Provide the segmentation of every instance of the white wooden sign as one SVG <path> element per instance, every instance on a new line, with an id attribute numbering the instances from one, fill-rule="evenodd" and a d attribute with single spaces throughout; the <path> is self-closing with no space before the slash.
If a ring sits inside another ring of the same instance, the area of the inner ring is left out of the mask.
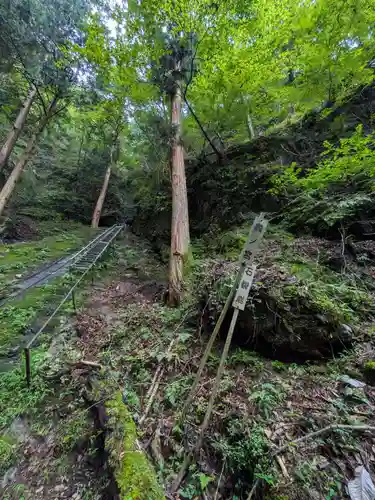
<path id="1" fill-rule="evenodd" d="M 268 222 L 262 214 L 255 219 L 246 242 L 244 248 L 241 258 L 240 265 L 244 270 L 240 278 L 238 287 L 232 304 L 235 309 L 244 310 L 254 276 L 256 267 L 253 263 L 254 257 L 259 250 L 259 245 L 267 226 Z"/>
<path id="2" fill-rule="evenodd" d="M 260 242 L 263 236 L 267 226 L 268 222 L 261 214 L 255 219 L 244 247 L 244 250 L 242 256 L 242 260 L 246 261 L 246 265 L 251 264 L 254 256 L 259 250 Z"/>

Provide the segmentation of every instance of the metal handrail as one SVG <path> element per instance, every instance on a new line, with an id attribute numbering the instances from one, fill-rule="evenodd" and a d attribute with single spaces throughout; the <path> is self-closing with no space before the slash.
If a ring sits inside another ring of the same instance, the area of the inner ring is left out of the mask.
<path id="1" fill-rule="evenodd" d="M 28 343 L 24 349 L 25 355 L 26 377 L 28 386 L 30 386 L 31 380 L 31 367 L 30 350 L 33 344 L 39 336 L 45 329 L 60 310 L 67 300 L 72 297 L 74 307 L 75 305 L 75 301 L 74 292 L 77 287 L 103 254 L 108 247 L 124 227 L 123 225 L 112 226 L 104 235 L 100 234 L 101 238 L 96 238 L 96 245 L 99 243 L 104 243 L 98 254 L 96 254 L 83 273 L 75 282 L 68 292 L 60 302 L 58 306 L 54 310 Z M 102 241 L 103 236 L 105 237 L 110 236 L 109 241 Z M 90 247 L 95 248 L 95 245 Z"/>
<path id="2" fill-rule="evenodd" d="M 65 267 L 68 268 L 73 265 L 77 263 L 80 259 L 84 257 L 88 251 L 96 245 L 100 240 L 111 232 L 115 226 L 112 226 L 101 233 L 92 240 L 80 250 L 72 255 L 71 257 L 66 260 L 64 257 L 60 258 L 57 262 L 60 260 L 65 260 L 54 271 L 48 275 L 48 280 L 57 274 Z M 34 282 L 28 286 L 10 294 L 8 297 L 0 301 L 0 307 L 4 306 L 11 300 L 16 298 L 24 293 L 31 288 L 37 286 L 40 282 L 44 280 L 46 276 L 43 276 L 38 280 Z M 29 279 L 36 275 L 39 272 L 37 271 L 26 278 Z M 72 265 L 68 263 L 74 261 Z"/>

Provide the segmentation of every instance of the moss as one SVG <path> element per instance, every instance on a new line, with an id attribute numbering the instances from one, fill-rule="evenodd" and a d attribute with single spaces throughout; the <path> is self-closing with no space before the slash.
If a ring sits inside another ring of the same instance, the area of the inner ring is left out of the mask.
<path id="1" fill-rule="evenodd" d="M 15 443 L 11 441 L 8 437 L 4 436 L 0 436 L 0 474 L 4 474 L 8 468 L 9 469 L 12 466 L 16 459 Z"/>
<path id="2" fill-rule="evenodd" d="M 137 442 L 137 433 L 135 424 L 129 411 L 123 402 L 121 393 L 118 393 L 116 398 L 106 403 L 106 407 L 109 418 L 109 426 L 112 430 L 110 437 L 106 440 L 106 447 L 110 457 L 110 461 L 115 471 L 115 478 L 119 489 L 120 499 L 124 500 L 137 499 L 157 500 L 165 498 L 162 490 L 157 481 L 156 474 L 144 453 L 141 450 Z"/>
<path id="3" fill-rule="evenodd" d="M 52 261 L 70 253 L 89 240 L 94 234 L 91 228 L 85 226 L 74 224 L 66 226 L 66 233 L 60 231 L 59 235 L 49 235 L 40 240 L 24 243 L 4 244 L 0 244 L 0 277 L 1 283 L 0 288 L 0 292 L 4 293 L 7 286 L 11 284 L 20 275 L 25 276 L 37 268 L 42 264 Z"/>
<path id="4" fill-rule="evenodd" d="M 26 295 L 19 299 L 18 298 L 1 308 L 0 309 L 0 355 L 8 355 L 10 349 L 17 349 L 21 342 L 25 342 L 26 339 L 25 334 L 31 333 L 30 327 L 32 327 L 36 317 L 44 317 L 45 312 L 49 311 L 53 305 L 61 300 L 61 291 L 65 289 L 65 285 L 68 281 L 68 277 L 56 277 L 52 283 L 47 283 L 41 286 L 32 288 L 28 290 Z M 68 304 L 62 310 L 66 310 Z"/>
<path id="5" fill-rule="evenodd" d="M 375 360 L 369 360 L 364 364 L 363 369 L 365 376 L 367 380 L 370 384 L 374 384 L 375 382 Z"/>
<path id="6" fill-rule="evenodd" d="M 375 361 L 367 361 L 364 366 L 364 369 L 366 372 L 370 372 L 375 373 Z"/>

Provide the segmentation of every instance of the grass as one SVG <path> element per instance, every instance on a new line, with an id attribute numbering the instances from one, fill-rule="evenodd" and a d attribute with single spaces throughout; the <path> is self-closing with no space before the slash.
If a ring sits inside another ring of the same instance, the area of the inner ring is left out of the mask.
<path id="1" fill-rule="evenodd" d="M 58 304 L 62 297 L 63 292 L 68 290 L 68 285 L 71 280 L 71 276 L 67 275 L 56 279 L 51 283 L 47 283 L 39 287 L 31 288 L 23 298 L 14 300 L 0 309 L 0 356 L 8 355 L 9 351 L 24 343 L 24 336 L 37 318 L 41 321 L 48 313 L 52 311 L 53 306 Z M 62 310 L 63 313 L 69 305 L 67 304 Z"/>
<path id="2" fill-rule="evenodd" d="M 48 352 L 50 341 L 48 333 L 57 326 L 62 318 L 70 316 L 74 311 L 69 301 L 62 309 L 58 317 L 48 330 L 47 334 L 39 338 L 44 343 L 37 347 L 33 348 L 31 357 L 32 385 L 31 390 L 26 386 L 24 363 L 15 364 L 13 369 L 0 374 L 0 406 L 2 410 L 0 416 L 0 475 L 16 463 L 20 445 L 17 440 L 9 437 L 9 425 L 18 417 L 22 416 L 26 418 L 30 434 L 42 437 L 50 434 L 52 421 L 57 454 L 56 465 L 66 463 L 65 468 L 69 466 L 71 453 L 91 437 L 95 438 L 92 422 L 81 394 L 82 387 L 77 388 L 71 378 L 66 378 L 61 386 L 59 381 L 61 369 L 65 361 L 64 355 L 71 354 L 68 347 L 68 354 L 64 351 L 52 357 Z M 69 284 L 71 277 L 66 275 L 42 286 L 30 289 L 22 299 L 13 301 L 0 309 L 0 354 L 7 354 L 10 348 L 24 341 L 25 330 L 37 319 L 43 319 L 43 315 L 59 303 Z M 50 256 L 74 246 L 85 239 L 88 234 L 82 226 L 72 235 L 49 236 L 40 241 L 27 244 L 9 245 L 13 259 L 6 259 L 16 264 L 19 257 L 20 267 L 27 264 L 25 246 L 35 252 L 39 248 L 44 248 L 44 254 Z M 116 250 L 108 253 L 106 261 L 100 263 L 96 268 L 97 279 L 105 280 L 107 276 L 114 272 L 115 266 L 119 259 L 119 254 Z M 89 292 L 84 288 L 88 281 L 84 281 L 78 291 L 76 298 L 78 306 L 84 301 Z M 54 474 L 52 465 L 51 470 L 45 471 L 41 470 L 41 474 Z M 64 418 L 55 418 L 59 412 Z M 51 244 L 52 248 L 45 248 L 45 244 Z M 94 440 L 86 446 L 94 446 Z M 95 450 L 90 448 L 89 452 L 95 454 Z"/>
<path id="3" fill-rule="evenodd" d="M 5 472 L 13 463 L 16 459 L 17 455 L 17 445 L 13 438 L 5 431 L 15 418 L 21 415 L 28 413 L 29 416 L 38 415 L 40 406 L 47 396 L 52 394 L 53 390 L 40 375 L 40 368 L 45 364 L 46 358 L 45 347 L 42 347 L 34 352 L 31 361 L 32 372 L 36 374 L 33 378 L 33 390 L 27 388 L 23 366 L 19 366 L 12 370 L 6 373 L 0 374 L 0 406 L 2 409 L 0 416 L 0 474 Z"/>
<path id="4" fill-rule="evenodd" d="M 62 223 L 63 231 L 56 235 L 56 223 L 50 224 L 46 222 L 43 226 L 42 234 L 48 234 L 40 240 L 31 242 L 0 245 L 0 280 L 2 284 L 0 288 L 0 295 L 6 296 L 6 292 L 16 280 L 21 279 L 43 264 L 53 261 L 72 252 L 87 242 L 93 235 L 93 230 L 89 227 L 74 223 Z M 50 309 L 61 297 L 62 292 L 70 281 L 70 277 L 65 275 L 41 286 L 29 289 L 23 297 L 13 300 L 0 309 L 0 356 L 6 355 L 23 341 L 23 336 L 38 314 L 43 316 L 43 311 Z"/>
<path id="5" fill-rule="evenodd" d="M 222 484 L 227 484 L 233 498 L 245 497 L 254 481 L 259 477 L 277 496 L 268 498 L 283 498 L 277 484 L 282 481 L 277 465 L 268 456 L 277 442 L 270 440 L 268 430 L 274 432 L 276 423 L 293 423 L 290 436 L 295 437 L 324 426 L 319 417 L 329 412 L 330 421 L 353 422 L 356 408 L 362 401 L 355 392 L 335 398 L 331 394 L 325 395 L 334 402 L 325 406 L 327 412 L 309 415 L 294 406 L 288 408 L 288 403 L 305 390 L 311 396 L 310 388 L 330 387 L 355 359 L 348 356 L 330 362 L 324 374 L 315 373 L 314 366 L 300 366 L 267 360 L 250 351 L 232 347 L 220 388 L 220 394 L 205 442 L 205 447 L 218 465 L 213 476 L 208 475 L 203 460 L 191 468 L 187 481 L 180 492 L 186 498 L 193 498 L 204 493 L 213 498 L 222 463 L 224 469 Z M 200 298 L 195 290 L 188 293 L 188 300 L 181 309 L 169 309 L 158 303 L 142 303 L 119 305 L 119 312 L 109 331 L 109 341 L 94 356 L 105 368 L 94 376 L 99 388 L 91 399 L 99 401 L 119 390 L 134 417 L 142 415 L 146 395 L 159 362 L 164 362 L 165 372 L 149 416 L 155 426 L 161 420 L 173 422 L 189 388 L 197 368 L 205 338 L 198 338 L 191 298 L 194 292 L 196 302 Z M 79 446 L 82 438 L 88 439 L 90 435 L 90 422 L 81 399 L 77 395 L 83 386 L 73 387 L 72 376 L 64 376 L 62 386 L 56 387 L 42 375 L 53 362 L 43 358 L 44 347 L 32 355 L 35 387 L 30 394 L 26 393 L 23 372 L 19 368 L 0 377 L 0 408 L 7 408 L 0 417 L 4 429 L 18 415 L 25 414 L 32 417 L 31 432 L 43 435 L 49 432 L 52 415 L 47 413 L 49 405 L 59 417 L 54 423 L 58 458 L 61 462 Z M 146 281 L 164 278 L 163 269 L 150 259 L 150 252 L 144 245 L 125 240 L 120 248 L 118 244 L 97 271 L 98 279 L 102 282 L 140 277 Z M 49 299 L 57 290 L 50 286 L 36 292 L 36 296 L 28 295 L 18 308 L 9 310 L 4 321 L 16 337 L 40 307 L 48 306 Z M 191 412 L 191 441 L 195 440 L 194 429 L 201 424 L 217 367 L 220 353 L 219 349 L 213 351 L 206 368 L 206 372 Z M 183 431 L 174 426 L 172 433 L 173 448 L 160 475 L 167 483 L 178 470 L 181 463 L 184 443 Z M 296 483 L 315 484 L 315 463 L 301 456 L 298 447 L 295 452 L 302 467 L 286 464 Z M 344 446 L 357 446 L 346 436 L 335 435 L 322 437 L 322 443 L 342 454 L 348 450 Z M 80 353 L 73 336 L 62 343 L 59 359 L 60 368 Z M 333 473 L 321 473 L 320 490 L 331 496 L 340 488 L 331 482 L 336 478 Z M 16 455 L 13 445 L 0 439 L 0 460 L 9 465 Z M 308 269 L 296 267 L 293 272 L 304 284 L 313 282 L 315 275 Z M 178 336 L 179 340 L 170 354 L 166 355 L 166 348 L 171 340 Z M 89 290 L 82 289 L 79 304 L 90 294 Z M 223 239 L 222 248 L 230 255 L 231 249 Z M 143 441 L 150 438 L 148 430 L 144 429 Z M 282 431 L 281 442 L 290 440 Z M 47 412 L 39 411 L 48 401 Z M 233 238 L 236 243 L 242 238 L 239 234 Z M 322 273 L 319 277 L 319 287 L 324 278 Z"/>
<path id="6" fill-rule="evenodd" d="M 26 276 L 41 265 L 59 258 L 78 248 L 90 239 L 93 234 L 93 230 L 89 227 L 77 224 L 65 225 L 65 231 L 58 234 L 59 235 L 50 234 L 37 241 L 0 245 L 0 295 L 16 280 Z"/>

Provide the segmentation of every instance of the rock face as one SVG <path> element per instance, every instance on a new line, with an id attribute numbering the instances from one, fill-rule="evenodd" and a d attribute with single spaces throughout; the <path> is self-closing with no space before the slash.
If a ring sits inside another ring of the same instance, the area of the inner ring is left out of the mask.
<path id="1" fill-rule="evenodd" d="M 351 281 L 348 274 L 341 274 L 324 265 L 327 255 L 327 240 L 311 239 L 292 240 L 288 243 L 269 241 L 265 242 L 266 249 L 260 254 L 253 286 L 245 310 L 240 312 L 234 334 L 233 343 L 257 351 L 268 357 L 288 362 L 328 358 L 350 346 L 354 340 L 355 324 L 364 319 L 370 314 L 372 297 L 364 286 L 362 289 Z M 204 271 L 205 276 L 210 276 L 206 283 L 206 297 L 210 296 L 209 304 L 205 312 L 207 331 L 212 330 L 226 299 L 238 269 L 236 263 L 212 261 Z M 230 309 L 221 329 L 224 336 L 228 330 L 233 309 Z M 356 264 L 356 272 L 366 272 L 367 279 L 372 279 L 364 269 Z"/>
<path id="2" fill-rule="evenodd" d="M 288 362 L 300 361 L 329 358 L 336 353 L 350 346 L 353 337 L 342 331 L 342 326 L 348 325 L 337 325 L 333 318 L 322 318 L 306 304 L 288 303 L 278 302 L 267 290 L 258 290 L 252 297 L 252 303 L 240 314 L 234 336 L 234 343 L 251 348 L 270 358 Z M 225 327 L 229 324 L 227 317 Z"/>

